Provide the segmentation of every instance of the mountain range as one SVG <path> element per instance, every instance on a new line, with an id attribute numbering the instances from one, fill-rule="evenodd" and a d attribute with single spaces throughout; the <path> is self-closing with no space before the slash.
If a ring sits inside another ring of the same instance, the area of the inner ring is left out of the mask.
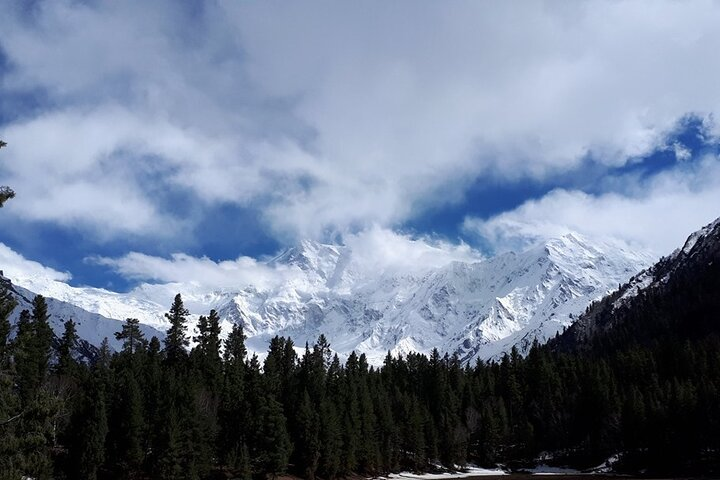
<path id="1" fill-rule="evenodd" d="M 175 293 L 181 293 L 193 320 L 215 308 L 221 316 L 224 335 L 232 323 L 243 324 L 249 350 L 262 355 L 273 335 L 292 337 L 298 349 L 325 333 L 334 351 L 345 357 L 352 351 L 365 354 L 371 364 L 380 364 L 388 351 L 395 355 L 413 352 L 428 353 L 433 349 L 456 354 L 465 362 L 495 358 L 515 346 L 524 354 L 535 339 L 542 343 L 571 325 L 590 303 L 612 291 L 651 264 L 654 257 L 609 240 L 592 240 L 574 232 L 517 253 L 509 252 L 476 261 L 456 261 L 437 267 L 376 268 L 366 265 L 351 247 L 304 241 L 264 263 L 268 269 L 282 273 L 277 281 L 207 290 L 192 282 L 181 284 L 143 284 L 125 294 L 91 287 L 74 287 L 60 281 L 30 276 L 14 278 L 11 285 L 19 301 L 15 318 L 35 293 L 48 297 L 53 329 L 60 336 L 63 322 L 72 317 L 78 324 L 78 334 L 87 344 L 97 346 L 106 336 L 116 348 L 114 333 L 125 318 L 139 318 L 146 336 L 163 337 L 168 325 L 164 317 Z"/>

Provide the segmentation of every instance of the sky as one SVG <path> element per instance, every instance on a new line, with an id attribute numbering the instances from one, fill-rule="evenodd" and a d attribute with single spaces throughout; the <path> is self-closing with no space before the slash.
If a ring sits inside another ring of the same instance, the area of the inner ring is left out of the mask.
<path id="1" fill-rule="evenodd" d="M 0 210 L 0 261 L 17 271 L 42 272 L 75 285 L 89 285 L 123 291 L 145 282 L 245 282 L 259 272 L 263 260 L 304 239 L 351 244 L 372 262 L 400 263 L 408 259 L 466 259 L 524 247 L 573 230 L 591 237 L 612 237 L 657 255 L 669 254 L 690 233 L 720 216 L 720 61 L 720 2 L 712 1 L 495 2 L 455 1 L 295 2 L 0 0 L 0 137 L 9 144 L 0 153 L 0 185 L 10 185 L 18 194 Z"/>

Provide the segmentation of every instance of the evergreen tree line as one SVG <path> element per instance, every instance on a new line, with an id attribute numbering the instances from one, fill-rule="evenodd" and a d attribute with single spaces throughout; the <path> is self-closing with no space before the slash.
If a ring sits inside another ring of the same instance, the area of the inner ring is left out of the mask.
<path id="1" fill-rule="evenodd" d="M 627 470 L 649 467 L 662 472 L 698 470 L 707 473 L 717 468 L 720 449 L 720 340 L 715 332 L 692 340 L 670 336 L 647 344 L 632 342 L 603 354 L 599 350 L 562 352 L 535 345 L 525 359 L 514 350 L 497 362 L 464 366 L 457 357 L 434 352 L 430 355 L 387 356 L 381 368 L 370 367 L 365 356 L 352 353 L 343 364 L 322 335 L 299 355 L 291 338 L 273 337 L 264 362 L 248 356 L 242 327 L 236 324 L 223 342 L 216 311 L 198 319 L 192 350 L 188 330 L 188 312 L 178 294 L 166 316 L 171 325 L 163 342 L 145 338 L 136 319 L 127 319 L 116 336 L 123 348 L 113 354 L 105 341 L 96 360 L 89 364 L 77 361 L 73 353 L 79 338 L 70 319 L 61 338 L 53 340 L 44 298 L 34 298 L 32 311 L 22 311 L 13 336 L 8 318 L 16 304 L 6 291 L 0 297 L 0 478 L 142 478 L 181 479 L 274 477 L 285 472 L 308 478 L 334 479 L 352 474 L 373 475 L 399 470 L 429 471 L 439 464 L 452 468 L 471 462 L 480 465 L 521 464 L 548 450 L 579 466 L 591 466 L 618 452 L 625 452 L 622 463 Z"/>

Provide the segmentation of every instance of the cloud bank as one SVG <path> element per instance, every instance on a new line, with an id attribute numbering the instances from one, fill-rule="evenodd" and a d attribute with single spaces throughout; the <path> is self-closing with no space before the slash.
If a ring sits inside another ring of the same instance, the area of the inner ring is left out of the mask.
<path id="1" fill-rule="evenodd" d="M 513 210 L 485 219 L 467 217 L 463 226 L 468 233 L 479 235 L 488 240 L 498 249 L 515 247 L 560 235 L 569 231 L 576 231 L 594 237 L 614 237 L 644 248 L 649 248 L 659 255 L 665 255 L 682 245 L 686 237 L 720 215 L 720 157 L 708 156 L 692 166 L 680 166 L 640 181 L 627 183 L 620 191 L 593 195 L 575 190 L 554 190 L 541 198 L 527 201 Z"/>
<path id="2" fill-rule="evenodd" d="M 272 289 L 289 282 L 302 282 L 308 277 L 297 266 L 261 261 L 247 257 L 240 257 L 234 260 L 215 261 L 205 257 L 193 257 L 179 252 L 166 258 L 132 252 L 118 258 L 90 258 L 89 261 L 110 267 L 124 277 L 155 284 L 176 284 L 194 285 L 200 291 L 211 289 L 237 289 L 252 286 L 261 290 Z M 345 246 L 350 252 L 349 257 L 340 263 L 348 262 L 349 268 L 362 278 L 376 278 L 380 274 L 397 275 L 416 274 L 457 261 L 473 262 L 482 259 L 482 255 L 465 244 L 456 245 L 424 237 L 418 238 L 400 234 L 376 226 L 367 230 L 346 236 Z"/>
<path id="3" fill-rule="evenodd" d="M 19 196 L 5 211 L 20 218 L 80 228 L 100 239 L 128 236 L 179 238 L 193 234 L 193 227 L 212 206 L 231 204 L 257 210 L 272 231 L 286 239 L 359 231 L 374 225 L 394 228 L 428 207 L 461 201 L 466 187 L 476 181 L 512 182 L 528 178 L 543 181 L 559 173 L 577 171 L 587 162 L 617 167 L 665 146 L 666 136 L 688 113 L 707 118 L 720 113 L 720 66 L 712 60 L 720 46 L 720 3 L 709 1 L 530 2 L 519 8 L 506 2 L 405 2 L 338 3 L 318 2 L 123 2 L 52 1 L 2 3 L 0 47 L 4 57 L 0 95 L 29 103 L 1 126 L 8 144 L 0 168 L 0 184 L 12 184 Z M 557 192 L 504 218 L 521 218 L 523 212 L 570 197 L 582 209 L 617 207 L 629 212 L 662 204 L 658 189 L 655 195 L 582 197 L 581 192 Z M 635 234 L 662 234 L 648 226 Z M 680 147 L 677 158 L 688 157 Z"/>

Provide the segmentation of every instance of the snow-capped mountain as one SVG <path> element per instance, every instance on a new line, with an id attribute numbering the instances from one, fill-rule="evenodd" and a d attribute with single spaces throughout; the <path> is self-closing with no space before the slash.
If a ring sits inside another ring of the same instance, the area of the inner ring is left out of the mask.
<path id="1" fill-rule="evenodd" d="M 101 344 L 104 338 L 108 339 L 110 347 L 116 350 L 120 348 L 120 343 L 115 338 L 114 333 L 120 331 L 122 324 L 118 320 L 104 316 L 98 313 L 86 310 L 72 303 L 48 296 L 46 300 L 50 317 L 49 321 L 52 329 L 56 336 L 60 337 L 64 330 L 64 323 L 71 318 L 76 324 L 77 332 L 82 344 L 81 349 L 85 355 L 92 354 L 91 350 Z M 14 284 L 7 278 L 0 276 L 0 285 L 6 288 L 12 293 L 17 305 L 10 318 L 11 323 L 16 323 L 21 311 L 26 310 L 32 311 L 32 301 L 37 293 L 18 285 Z M 148 339 L 153 336 L 164 337 L 164 333 L 148 325 L 141 325 L 141 329 Z M 69 289 L 73 288 L 64 284 Z"/>
<path id="2" fill-rule="evenodd" d="M 366 353 L 371 363 L 380 363 L 387 352 L 402 354 L 412 351 L 428 352 L 435 348 L 460 355 L 466 361 L 492 358 L 516 345 L 524 353 L 536 338 L 542 342 L 572 323 L 591 301 L 601 297 L 652 261 L 651 256 L 634 252 L 617 244 L 605 242 L 591 242 L 577 234 L 570 234 L 519 254 L 507 253 L 488 260 L 473 262 L 454 262 L 439 268 L 406 272 L 389 271 L 369 274 L 354 261 L 351 250 L 308 243 L 279 257 L 283 261 L 297 264 L 306 274 L 306 285 L 283 285 L 268 291 L 245 290 L 238 293 L 222 310 L 223 317 L 245 324 L 251 348 L 263 350 L 271 336 L 278 334 L 292 337 L 299 344 L 312 341 L 321 333 L 326 333 L 337 352 L 348 353 L 353 350 Z"/>
<path id="3" fill-rule="evenodd" d="M 231 323 L 243 323 L 250 351 L 264 353 L 270 338 L 276 335 L 290 336 L 300 348 L 324 332 L 335 351 L 345 356 L 354 350 L 366 354 L 370 363 L 379 364 L 387 353 L 404 354 L 413 351 L 428 353 L 434 348 L 459 355 L 465 361 L 493 358 L 515 346 L 525 353 L 535 338 L 543 342 L 570 324 L 594 300 L 598 299 L 653 262 L 650 255 L 632 251 L 620 244 L 607 241 L 591 241 L 577 234 L 568 234 L 521 253 L 505 253 L 489 259 L 448 263 L 440 267 L 418 265 L 390 268 L 368 264 L 348 246 L 326 245 L 307 240 L 264 263 L 269 270 L 282 272 L 274 282 L 208 291 L 193 284 L 144 285 L 124 294 L 93 288 L 76 288 L 59 281 L 35 278 L 13 279 L 22 287 L 96 316 L 98 333 L 89 334 L 88 340 L 94 342 L 106 335 L 106 325 L 120 327 L 111 319 L 138 318 L 144 324 L 164 331 L 167 327 L 163 317 L 175 293 L 180 292 L 194 318 L 214 308 L 220 313 L 225 333 Z M 63 315 L 78 319 L 80 315 L 65 311 Z"/>

